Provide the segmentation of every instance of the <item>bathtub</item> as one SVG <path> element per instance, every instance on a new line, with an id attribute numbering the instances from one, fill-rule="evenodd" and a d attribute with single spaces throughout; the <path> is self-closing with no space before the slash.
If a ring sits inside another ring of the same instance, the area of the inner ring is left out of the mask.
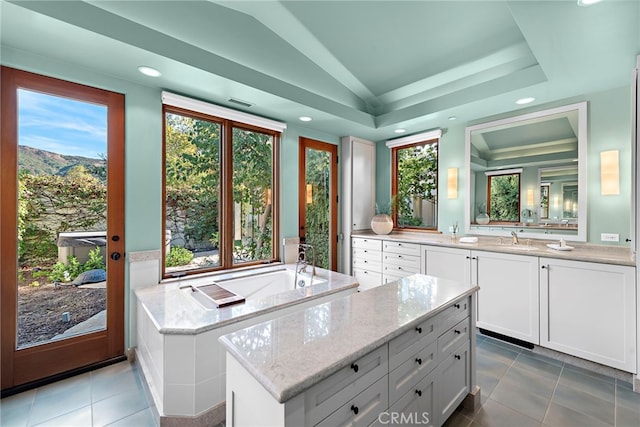
<path id="1" fill-rule="evenodd" d="M 229 305 L 243 303 L 286 293 L 293 290 L 306 290 L 310 287 L 327 283 L 327 279 L 316 275 L 301 273 L 296 274 L 295 270 L 283 268 L 241 276 L 234 276 L 227 278 L 217 279 L 209 283 L 199 285 L 191 284 L 180 288 L 184 290 L 197 300 L 204 308 L 210 310 L 219 308 L 215 301 L 207 293 L 202 290 L 213 285 L 235 294 L 238 298 L 229 298 Z M 299 291 L 296 295 L 301 295 Z M 242 302 L 238 301 L 241 297 Z"/>
<path id="2" fill-rule="evenodd" d="M 136 360 L 144 377 L 158 416 L 169 422 L 182 422 L 185 416 L 197 425 L 215 425 L 225 420 L 226 367 L 225 352 L 218 339 L 222 335 L 357 292 L 357 283 L 353 277 L 317 268 L 317 275 L 312 278 L 309 274 L 299 274 L 295 283 L 295 265 L 280 264 L 253 270 L 174 280 L 168 283 L 137 290 Z M 212 283 L 244 297 L 246 301 L 220 308 L 195 295 L 198 288 Z"/>

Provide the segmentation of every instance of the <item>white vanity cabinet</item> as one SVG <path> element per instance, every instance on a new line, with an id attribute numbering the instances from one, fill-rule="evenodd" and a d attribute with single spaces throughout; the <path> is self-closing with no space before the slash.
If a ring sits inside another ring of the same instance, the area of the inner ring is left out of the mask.
<path id="1" fill-rule="evenodd" d="M 539 288 L 538 257 L 534 256 L 518 255 L 480 251 L 471 251 L 472 265 L 471 269 L 472 277 L 472 283 L 477 284 L 480 288 L 477 301 L 477 327 L 535 344 L 540 344 L 539 327 Z"/>
<path id="2" fill-rule="evenodd" d="M 547 258 L 540 258 L 540 328 L 541 332 L 540 345 L 629 372 L 636 372 L 636 298 L 635 271 L 634 267 Z"/>
<path id="3" fill-rule="evenodd" d="M 352 262 L 352 273 L 359 284 L 359 290 L 365 290 L 382 284 L 382 271 L 383 267 L 382 252 L 382 240 L 363 238 L 351 238 Z"/>
<path id="4" fill-rule="evenodd" d="M 404 277 L 420 273 L 421 265 L 420 245 L 418 244 L 394 241 L 385 240 L 383 244 L 383 283 L 386 284 Z"/>
<path id="5" fill-rule="evenodd" d="M 432 245 L 421 245 L 421 264 L 422 268 L 421 273 L 424 274 L 459 281 L 463 283 L 470 283 L 471 279 L 471 251 L 466 249 L 431 246 Z"/>

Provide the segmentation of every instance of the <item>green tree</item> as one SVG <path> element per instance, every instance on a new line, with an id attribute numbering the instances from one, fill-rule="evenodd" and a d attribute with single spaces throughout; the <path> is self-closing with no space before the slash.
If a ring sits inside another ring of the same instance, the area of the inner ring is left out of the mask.
<path id="1" fill-rule="evenodd" d="M 428 143 L 409 147 L 398 150 L 398 188 L 396 200 L 399 221 L 400 225 L 412 225 L 417 226 L 422 225 L 422 220 L 414 215 L 413 208 L 413 200 L 417 198 L 437 203 L 437 157 L 438 147 L 437 143 Z"/>
<path id="2" fill-rule="evenodd" d="M 490 194 L 490 210 L 489 215 L 492 221 L 504 221 L 517 222 L 520 218 L 519 209 L 520 187 L 520 174 L 512 174 L 510 175 L 500 175 L 492 176 L 490 185 L 491 189 Z"/>
<path id="3" fill-rule="evenodd" d="M 330 178 L 329 176 L 331 155 L 326 152 L 315 150 L 308 150 L 306 154 L 306 169 L 307 183 L 312 185 L 313 202 L 306 205 L 306 217 L 305 225 L 306 243 L 313 246 L 315 253 L 315 261 L 317 266 L 324 268 L 330 268 L 329 252 L 330 250 L 327 236 L 330 236 Z"/>

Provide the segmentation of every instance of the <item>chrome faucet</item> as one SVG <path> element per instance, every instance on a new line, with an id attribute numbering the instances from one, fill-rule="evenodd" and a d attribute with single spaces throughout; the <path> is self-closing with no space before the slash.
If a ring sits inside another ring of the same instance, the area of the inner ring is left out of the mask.
<path id="1" fill-rule="evenodd" d="M 519 242 L 518 237 L 515 231 L 511 231 L 512 239 L 512 245 L 519 245 Z"/>
<path id="2" fill-rule="evenodd" d="M 297 278 L 298 273 L 307 273 L 307 268 L 309 265 L 309 255 L 311 255 L 311 265 L 312 269 L 311 276 L 311 281 L 316 274 L 315 259 L 315 251 L 312 245 L 304 244 L 299 244 L 298 254 L 298 258 L 296 262 L 296 267 L 294 281 L 294 290 L 298 283 Z M 302 281 L 302 286 L 304 286 L 304 281 Z"/>

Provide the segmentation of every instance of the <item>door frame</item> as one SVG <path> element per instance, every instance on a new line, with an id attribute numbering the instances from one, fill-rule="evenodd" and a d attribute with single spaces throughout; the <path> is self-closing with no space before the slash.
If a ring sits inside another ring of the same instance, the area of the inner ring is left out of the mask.
<path id="1" fill-rule="evenodd" d="M 124 356 L 124 252 L 125 246 L 124 231 L 124 105 L 125 95 L 3 66 L 1 70 L 1 125 L 0 160 L 2 185 L 0 189 L 0 288 L 1 303 L 0 307 L 1 373 L 1 388 L 4 394 L 6 390 L 35 383 L 112 359 Z M 16 349 L 17 315 L 17 204 L 18 124 L 18 104 L 17 91 L 20 88 L 107 106 L 107 233 L 106 263 L 108 272 L 107 291 L 107 312 L 106 329 L 70 338 L 32 346 L 21 349 Z M 115 253 L 121 255 L 113 260 L 109 255 Z"/>
<path id="2" fill-rule="evenodd" d="M 299 231 L 298 236 L 303 243 L 306 233 L 304 226 L 306 222 L 306 148 L 329 152 L 331 156 L 330 191 L 331 204 L 330 221 L 330 270 L 336 271 L 338 266 L 337 262 L 338 256 L 337 252 L 338 234 L 338 145 L 315 140 L 303 137 L 299 137 L 299 156 L 298 177 L 299 213 L 298 217 Z"/>

